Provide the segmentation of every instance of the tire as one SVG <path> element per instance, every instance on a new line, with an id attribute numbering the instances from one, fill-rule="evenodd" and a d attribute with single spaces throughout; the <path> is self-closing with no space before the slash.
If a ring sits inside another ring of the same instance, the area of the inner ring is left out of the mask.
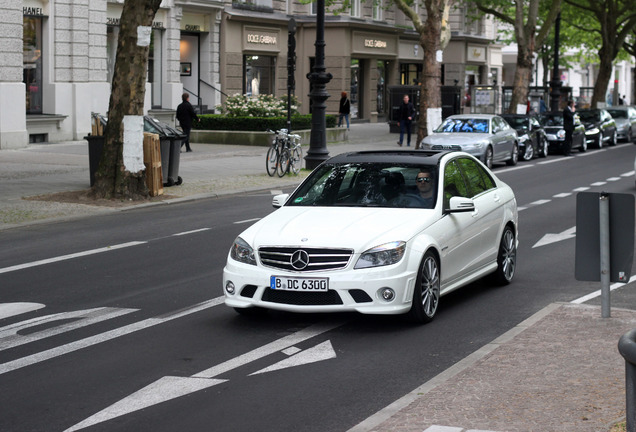
<path id="1" fill-rule="evenodd" d="M 609 142 L 609 146 L 616 146 L 617 144 L 617 133 L 615 130 L 612 136 L 612 137 Z"/>
<path id="2" fill-rule="evenodd" d="M 548 141 L 544 138 L 540 138 L 539 147 L 539 157 L 544 158 L 548 157 L 549 149 L 549 145 Z"/>
<path id="3" fill-rule="evenodd" d="M 302 165 L 302 148 L 300 147 L 295 147 L 292 151 L 290 166 L 291 171 L 294 175 L 298 175 L 301 169 Z"/>
<path id="4" fill-rule="evenodd" d="M 493 152 L 492 147 L 488 146 L 484 155 L 484 159 L 483 161 L 487 168 L 492 169 L 493 163 Z"/>
<path id="5" fill-rule="evenodd" d="M 525 149 L 521 158 L 525 161 L 529 161 L 533 159 L 534 157 L 534 147 L 531 142 L 527 142 Z"/>
<path id="6" fill-rule="evenodd" d="M 603 143 L 602 136 L 600 133 L 597 142 L 595 144 L 595 148 L 600 149 L 604 148 L 603 147 Z"/>
<path id="7" fill-rule="evenodd" d="M 510 283 L 514 276 L 516 268 L 516 254 L 517 252 L 515 235 L 513 229 L 509 226 L 505 226 L 500 243 L 497 258 L 497 269 L 492 275 L 495 283 L 499 285 L 506 285 Z"/>
<path id="8" fill-rule="evenodd" d="M 267 153 L 266 160 L 266 169 L 269 176 L 274 176 L 275 172 L 276 174 L 279 158 L 278 147 L 271 146 Z"/>
<path id="9" fill-rule="evenodd" d="M 290 150 L 288 148 L 284 148 L 280 154 L 279 161 L 277 169 L 277 173 L 279 177 L 283 177 L 289 170 L 290 166 L 291 158 Z"/>
<path id="10" fill-rule="evenodd" d="M 420 265 L 413 293 L 412 305 L 407 317 L 409 321 L 420 324 L 424 324 L 432 321 L 436 313 L 439 304 L 440 292 L 440 279 L 439 262 L 435 255 L 429 250 L 425 255 Z"/>
<path id="11" fill-rule="evenodd" d="M 513 148 L 511 152 L 511 157 L 506 161 L 506 165 L 513 166 L 517 165 L 519 157 L 519 152 L 518 145 L 516 142 L 513 144 Z"/>
<path id="12" fill-rule="evenodd" d="M 579 148 L 579 152 L 583 153 L 587 151 L 587 141 L 584 136 L 580 147 Z"/>

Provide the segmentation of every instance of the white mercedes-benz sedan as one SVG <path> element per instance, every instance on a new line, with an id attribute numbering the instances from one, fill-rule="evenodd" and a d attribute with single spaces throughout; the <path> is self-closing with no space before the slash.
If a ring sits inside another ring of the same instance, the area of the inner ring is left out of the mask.
<path id="1" fill-rule="evenodd" d="M 367 314 L 406 314 L 413 322 L 426 323 L 434 319 L 441 296 L 485 276 L 502 285 L 510 283 L 515 274 L 518 218 L 514 192 L 478 160 L 465 152 L 405 151 L 361 151 L 339 155 L 322 163 L 293 193 L 275 196 L 272 202 L 278 209 L 239 234 L 230 250 L 223 276 L 225 303 L 243 313 L 274 309 L 295 312 L 333 312 L 354 311 Z"/>

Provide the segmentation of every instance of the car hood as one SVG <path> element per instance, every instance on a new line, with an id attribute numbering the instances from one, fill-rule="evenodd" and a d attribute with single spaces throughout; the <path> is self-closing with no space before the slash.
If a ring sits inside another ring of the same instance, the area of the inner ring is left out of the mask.
<path id="1" fill-rule="evenodd" d="M 434 144 L 456 144 L 460 145 L 465 144 L 473 144 L 479 141 L 488 140 L 490 136 L 489 134 L 481 133 L 444 132 L 443 132 L 441 133 L 435 133 L 424 138 L 423 142 L 426 144 L 436 145 Z"/>
<path id="2" fill-rule="evenodd" d="M 617 127 L 623 127 L 628 126 L 630 122 L 629 119 L 623 118 L 614 118 L 614 120 L 616 124 Z"/>
<path id="3" fill-rule="evenodd" d="M 584 125 L 586 130 L 599 127 L 599 124 L 596 122 L 583 122 L 583 126 Z"/>
<path id="4" fill-rule="evenodd" d="M 433 223 L 436 218 L 436 210 L 428 209 L 363 208 L 305 207 L 286 206 L 279 209 L 253 225 L 239 236 L 256 249 L 262 246 L 295 246 L 349 248 L 359 252 L 391 241 L 407 241 Z"/>
<path id="5" fill-rule="evenodd" d="M 547 133 L 557 133 L 558 131 L 563 129 L 563 127 L 559 126 L 544 126 L 544 131 Z"/>

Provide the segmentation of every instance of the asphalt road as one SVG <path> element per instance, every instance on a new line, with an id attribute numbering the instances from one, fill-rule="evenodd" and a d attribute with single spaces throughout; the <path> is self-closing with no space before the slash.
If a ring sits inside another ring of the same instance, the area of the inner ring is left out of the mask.
<path id="1" fill-rule="evenodd" d="M 222 304 L 222 268 L 233 238 L 254 220 L 272 212 L 270 191 L 138 210 L 59 223 L 30 226 L 3 232 L 0 253 L 0 398 L 0 431 L 190 431 L 199 430 L 232 431 L 268 430 L 346 431 L 460 360 L 552 302 L 573 301 L 599 289 L 599 283 L 574 280 L 575 241 L 571 233 L 576 224 L 576 193 L 584 192 L 634 193 L 634 145 L 622 144 L 616 147 L 565 158 L 554 156 L 520 164 L 516 167 L 496 166 L 495 173 L 515 190 L 520 211 L 520 242 L 517 273 L 511 286 L 494 288 L 480 281 L 442 298 L 437 317 L 431 324 L 415 327 L 398 318 L 347 314 L 325 315 L 298 315 L 275 312 L 259 318 L 245 318 Z M 615 306 L 634 308 L 636 304 L 631 284 L 613 291 L 612 300 Z M 557 242 L 540 244 L 547 234 L 559 234 Z M 8 308 L 6 304 L 19 302 L 25 304 Z M 585 301 L 596 304 L 601 300 L 595 297 Z"/>

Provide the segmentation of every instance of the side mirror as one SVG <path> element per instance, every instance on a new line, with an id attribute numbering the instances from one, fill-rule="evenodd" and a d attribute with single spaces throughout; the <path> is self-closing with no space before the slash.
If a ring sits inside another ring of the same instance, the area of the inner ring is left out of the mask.
<path id="1" fill-rule="evenodd" d="M 274 208 L 279 208 L 283 206 L 289 197 L 289 194 L 281 194 L 273 197 L 273 199 L 272 204 Z"/>
<path id="2" fill-rule="evenodd" d="M 475 205 L 473 200 L 469 198 L 455 196 L 450 198 L 449 203 L 449 208 L 446 210 L 450 213 L 471 212 L 475 212 Z"/>

